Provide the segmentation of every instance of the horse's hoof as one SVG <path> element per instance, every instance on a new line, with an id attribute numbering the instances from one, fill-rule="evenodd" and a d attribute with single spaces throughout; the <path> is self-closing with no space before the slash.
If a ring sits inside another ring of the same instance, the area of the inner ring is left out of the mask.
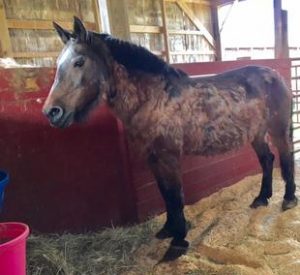
<path id="1" fill-rule="evenodd" d="M 289 209 L 294 208 L 296 205 L 297 207 L 298 201 L 297 197 L 293 198 L 295 199 L 289 200 L 284 199 L 282 205 L 282 210 L 285 211 Z"/>
<path id="2" fill-rule="evenodd" d="M 155 237 L 158 239 L 165 239 L 173 237 L 172 233 L 167 229 L 164 227 L 156 233 Z"/>
<path id="3" fill-rule="evenodd" d="M 173 239 L 171 242 L 171 246 L 175 249 L 187 249 L 189 246 L 189 242 L 183 239 Z"/>
<path id="4" fill-rule="evenodd" d="M 183 255 L 185 255 L 188 250 L 189 244 L 186 240 L 182 239 L 173 239 L 170 246 L 159 263 L 173 261 L 177 259 Z"/>
<path id="5" fill-rule="evenodd" d="M 250 206 L 250 207 L 255 209 L 256 208 L 260 207 L 261 206 L 268 206 L 268 199 L 266 198 L 262 198 L 258 197 L 256 198 L 255 198 L 251 205 Z"/>

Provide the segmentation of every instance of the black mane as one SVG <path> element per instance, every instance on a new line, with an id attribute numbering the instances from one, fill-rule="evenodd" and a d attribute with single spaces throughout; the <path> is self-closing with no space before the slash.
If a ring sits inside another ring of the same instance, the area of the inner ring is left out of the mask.
<path id="1" fill-rule="evenodd" d="M 183 71 L 174 68 L 158 57 L 143 47 L 134 44 L 129 42 L 118 39 L 108 34 L 101 34 L 92 32 L 88 32 L 91 37 L 91 43 L 95 42 L 95 40 L 99 39 L 104 42 L 109 49 L 114 59 L 119 63 L 126 67 L 126 69 L 130 71 L 134 70 L 138 70 L 149 73 L 156 74 L 160 74 L 165 76 L 166 78 L 171 77 L 175 77 L 188 76 Z"/>

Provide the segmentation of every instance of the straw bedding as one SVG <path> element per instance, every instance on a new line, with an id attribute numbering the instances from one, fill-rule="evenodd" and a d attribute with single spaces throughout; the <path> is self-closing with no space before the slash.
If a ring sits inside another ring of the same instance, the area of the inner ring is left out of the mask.
<path id="1" fill-rule="evenodd" d="M 277 169 L 274 173 L 274 194 L 267 208 L 263 207 L 255 210 L 247 207 L 258 193 L 260 186 L 260 175 L 248 177 L 232 186 L 221 190 L 193 205 L 186 207 L 186 216 L 192 223 L 192 228 L 187 236 L 191 246 L 187 254 L 172 262 L 158 263 L 168 248 L 170 240 L 160 241 L 152 237 L 163 223 L 164 215 L 159 216 L 141 225 L 128 228 L 114 228 L 95 233 L 80 235 L 65 234 L 58 236 L 31 236 L 28 245 L 28 274 L 126 274 L 130 275 L 147 274 L 210 275 L 214 274 L 227 275 L 267 275 L 278 274 L 282 275 L 295 274 L 300 274 L 300 211 L 299 206 L 286 212 L 281 212 L 281 206 L 284 184 Z M 300 184 L 298 179 L 297 187 L 300 191 Z"/>

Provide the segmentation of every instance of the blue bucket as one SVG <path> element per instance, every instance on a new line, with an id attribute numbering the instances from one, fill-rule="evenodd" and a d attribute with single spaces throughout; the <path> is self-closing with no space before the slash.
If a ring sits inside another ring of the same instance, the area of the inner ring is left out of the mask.
<path id="1" fill-rule="evenodd" d="M 4 191 L 5 187 L 8 183 L 9 181 L 9 177 L 8 173 L 5 172 L 0 170 L 0 211 L 2 210 L 4 199 Z"/>

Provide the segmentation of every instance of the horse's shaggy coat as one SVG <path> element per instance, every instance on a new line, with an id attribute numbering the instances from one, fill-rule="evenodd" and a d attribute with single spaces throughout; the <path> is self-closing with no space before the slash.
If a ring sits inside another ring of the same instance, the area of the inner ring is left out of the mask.
<path id="1" fill-rule="evenodd" d="M 55 127 L 66 127 L 85 116 L 94 105 L 103 98 L 124 124 L 131 140 L 142 153 L 147 156 L 149 165 L 158 183 L 159 188 L 166 204 L 167 214 L 167 221 L 163 229 L 158 233 L 158 237 L 174 237 L 172 244 L 186 246 L 185 238 L 188 228 L 184 216 L 179 159 L 182 154 L 193 154 L 207 156 L 224 153 L 242 146 L 247 143 L 251 143 L 257 155 L 263 170 L 262 188 L 258 196 L 250 206 L 255 207 L 267 204 L 272 194 L 272 172 L 274 156 L 265 140 L 267 132 L 272 138 L 274 145 L 278 148 L 283 178 L 287 184 L 282 208 L 287 209 L 296 206 L 293 157 L 291 151 L 291 142 L 289 134 L 291 119 L 291 93 L 278 74 L 269 68 L 250 66 L 209 77 L 192 79 L 182 72 L 173 68 L 143 48 L 114 38 L 106 34 L 98 34 L 86 31 L 80 20 L 75 18 L 74 33 L 70 33 L 55 24 L 56 29 L 66 45 L 59 58 L 57 75 L 51 91 L 45 103 L 44 112 Z"/>

